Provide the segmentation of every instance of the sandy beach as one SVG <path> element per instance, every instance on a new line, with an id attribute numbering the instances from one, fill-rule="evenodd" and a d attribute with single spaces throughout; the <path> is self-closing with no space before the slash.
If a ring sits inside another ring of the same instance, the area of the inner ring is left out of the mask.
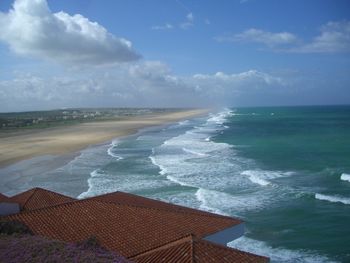
<path id="1" fill-rule="evenodd" d="M 8 136 L 2 137 L 0 141 L 0 167 L 5 167 L 18 162 L 36 157 L 48 155 L 65 155 L 74 153 L 91 145 L 102 143 L 115 138 L 132 134 L 143 128 L 153 126 L 164 124 L 201 115 L 207 113 L 207 110 L 199 109 L 194 110 L 190 110 L 150 115 L 137 117 L 131 117 L 118 121 L 92 122 L 64 127 L 60 127 L 33 131 L 22 134 L 13 134 L 9 133 Z"/>

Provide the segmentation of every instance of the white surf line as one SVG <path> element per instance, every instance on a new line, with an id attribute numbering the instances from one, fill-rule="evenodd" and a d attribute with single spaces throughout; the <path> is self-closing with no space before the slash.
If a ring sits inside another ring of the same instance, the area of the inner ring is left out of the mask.
<path id="1" fill-rule="evenodd" d="M 349 205 L 350 203 L 350 198 L 348 198 L 337 196 L 326 195 L 317 193 L 315 195 L 315 199 L 322 200 L 322 201 L 326 201 L 334 203 L 341 203 L 347 205 Z"/>
<path id="2" fill-rule="evenodd" d="M 112 150 L 112 149 L 118 145 L 118 141 L 116 140 L 114 140 L 110 145 L 110 146 L 107 151 L 108 155 L 110 155 L 112 157 L 118 159 L 116 160 L 120 160 L 124 158 L 120 156 L 113 153 Z"/>
<path id="3" fill-rule="evenodd" d="M 340 178 L 341 180 L 350 182 L 350 174 L 342 173 Z"/>

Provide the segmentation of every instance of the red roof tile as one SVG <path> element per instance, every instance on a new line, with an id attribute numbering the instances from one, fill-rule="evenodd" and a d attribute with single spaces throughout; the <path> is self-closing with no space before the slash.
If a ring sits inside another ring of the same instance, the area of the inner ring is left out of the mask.
<path id="1" fill-rule="evenodd" d="M 10 202 L 10 198 L 0 193 L 0 202 Z"/>
<path id="2" fill-rule="evenodd" d="M 20 204 L 22 210 L 26 211 L 29 210 L 33 210 L 51 206 L 65 203 L 77 200 L 76 199 L 60 194 L 47 190 L 40 188 L 33 188 L 33 189 L 26 191 L 14 196 L 10 197 L 11 202 L 15 202 Z"/>
<path id="3" fill-rule="evenodd" d="M 182 211 L 174 211 L 121 204 L 107 203 L 88 199 L 64 204 L 31 211 L 23 212 L 19 214 L 7 216 L 5 219 L 12 220 L 19 220 L 29 227 L 34 233 L 63 241 L 74 242 L 85 239 L 93 235 L 97 237 L 101 245 L 126 257 L 131 257 L 145 251 L 155 248 L 192 233 L 197 237 L 203 237 L 216 232 L 235 225 L 241 222 L 235 219 L 208 214 L 191 213 Z"/>
<path id="4" fill-rule="evenodd" d="M 223 263 L 227 262 L 260 263 L 270 262 L 268 258 L 260 256 L 219 245 L 200 239 L 198 239 L 191 235 L 192 236 L 185 237 L 155 249 L 143 253 L 131 258 L 134 262 L 139 263 L 165 262 L 170 263 L 184 262 L 193 263 L 203 263 L 218 262 Z"/>
<path id="5" fill-rule="evenodd" d="M 138 206 L 149 208 L 161 209 L 171 211 L 175 211 L 193 213 L 212 216 L 219 217 L 228 218 L 232 220 L 233 218 L 216 214 L 211 213 L 206 211 L 203 211 L 182 206 L 169 203 L 148 198 L 128 193 L 120 192 L 114 192 L 112 193 L 105 194 L 98 196 L 89 198 L 89 200 L 92 200 L 105 202 L 118 204 L 122 204 Z M 238 219 L 234 219 L 239 223 L 243 222 Z"/>

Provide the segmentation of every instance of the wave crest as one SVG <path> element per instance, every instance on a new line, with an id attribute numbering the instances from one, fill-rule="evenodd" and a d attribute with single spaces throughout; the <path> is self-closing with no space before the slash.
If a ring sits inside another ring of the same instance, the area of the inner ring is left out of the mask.
<path id="1" fill-rule="evenodd" d="M 348 198 L 337 196 L 326 195 L 317 193 L 315 195 L 315 199 L 322 200 L 322 201 L 326 201 L 334 203 L 341 203 L 347 205 L 349 205 L 350 203 L 350 198 Z"/>
<path id="2" fill-rule="evenodd" d="M 350 174 L 343 173 L 343 175 L 342 173 L 340 178 L 341 180 L 350 182 Z"/>
<path id="3" fill-rule="evenodd" d="M 282 263 L 293 263 L 297 262 L 312 263 L 328 263 L 333 262 L 327 257 L 322 255 L 318 255 L 317 253 L 312 251 L 298 250 L 293 250 L 284 248 L 272 247 L 265 243 L 266 242 L 255 240 L 244 236 L 237 239 L 229 243 L 228 242 L 228 246 L 234 248 L 246 251 L 253 253 L 270 257 L 271 263 L 275 262 Z"/>

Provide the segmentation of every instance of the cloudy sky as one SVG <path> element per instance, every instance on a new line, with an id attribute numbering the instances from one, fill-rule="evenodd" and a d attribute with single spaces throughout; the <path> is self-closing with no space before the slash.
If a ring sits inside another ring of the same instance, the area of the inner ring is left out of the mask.
<path id="1" fill-rule="evenodd" d="M 350 4 L 348 0 L 192 0 L 73 0 L 0 0 L 0 112 L 48 109 L 68 107 L 195 107 L 340 104 L 350 104 Z"/>

